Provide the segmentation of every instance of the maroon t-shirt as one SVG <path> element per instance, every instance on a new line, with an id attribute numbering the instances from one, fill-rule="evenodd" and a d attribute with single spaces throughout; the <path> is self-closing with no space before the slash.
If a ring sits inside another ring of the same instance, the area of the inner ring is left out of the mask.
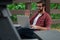
<path id="1" fill-rule="evenodd" d="M 42 16 L 39 17 L 36 24 L 38 26 L 45 27 L 49 29 L 50 29 L 50 28 L 52 21 L 52 20 L 49 14 L 45 12 L 46 13 L 42 13 Z M 30 19 L 30 24 L 32 25 L 34 20 L 38 14 L 39 13 L 35 13 Z"/>

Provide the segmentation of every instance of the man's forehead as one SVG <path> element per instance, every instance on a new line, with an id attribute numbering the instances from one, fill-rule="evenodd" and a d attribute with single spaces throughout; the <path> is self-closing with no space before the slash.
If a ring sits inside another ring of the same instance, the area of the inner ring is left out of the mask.
<path id="1" fill-rule="evenodd" d="M 37 5 L 42 5 L 42 3 L 38 3 Z"/>

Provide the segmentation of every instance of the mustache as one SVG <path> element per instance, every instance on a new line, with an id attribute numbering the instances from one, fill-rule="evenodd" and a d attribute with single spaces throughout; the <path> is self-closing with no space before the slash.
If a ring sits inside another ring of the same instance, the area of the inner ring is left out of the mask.
<path id="1" fill-rule="evenodd" d="M 36 9 L 39 11 L 43 11 L 43 9 Z"/>
<path id="2" fill-rule="evenodd" d="M 44 9 L 40 10 L 36 10 L 39 12 L 42 12 L 43 10 Z"/>

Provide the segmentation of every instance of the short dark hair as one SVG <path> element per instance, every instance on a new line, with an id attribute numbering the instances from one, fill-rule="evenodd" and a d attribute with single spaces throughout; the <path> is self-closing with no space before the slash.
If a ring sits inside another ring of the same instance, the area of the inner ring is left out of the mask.
<path id="1" fill-rule="evenodd" d="M 42 6 L 46 6 L 45 2 L 41 0 L 42 1 L 37 2 L 37 4 L 42 3 Z"/>

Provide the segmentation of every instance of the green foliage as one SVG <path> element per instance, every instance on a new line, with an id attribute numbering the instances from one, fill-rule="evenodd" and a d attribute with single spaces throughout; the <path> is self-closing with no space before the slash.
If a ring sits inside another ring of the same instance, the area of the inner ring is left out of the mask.
<path id="1" fill-rule="evenodd" d="M 18 3 L 20 4 L 16 4 L 18 5 L 16 6 L 18 9 L 25 10 L 25 3 Z"/>
<path id="2" fill-rule="evenodd" d="M 7 5 L 7 8 L 11 10 L 20 10 L 18 9 L 23 10 L 25 10 L 25 3 L 19 3 L 15 4 L 11 4 Z"/>
<path id="3" fill-rule="evenodd" d="M 57 4 L 55 3 L 51 3 L 50 6 L 51 9 L 55 9 L 57 6 Z"/>
<path id="4" fill-rule="evenodd" d="M 17 16 L 16 15 L 12 15 L 11 18 L 13 22 L 16 21 L 17 21 Z"/>
<path id="5" fill-rule="evenodd" d="M 37 9 L 36 5 L 37 4 L 33 2 L 32 4 L 31 2 L 31 10 L 36 10 Z"/>
<path id="6" fill-rule="evenodd" d="M 58 3 L 50 3 L 50 8 L 53 9 L 60 9 L 60 4 Z"/>
<path id="7" fill-rule="evenodd" d="M 52 19 L 60 19 L 60 14 L 51 14 Z"/>
<path id="8" fill-rule="evenodd" d="M 7 8 L 10 10 L 14 10 L 16 7 L 16 5 L 14 4 L 11 4 L 7 5 Z"/>
<path id="9" fill-rule="evenodd" d="M 58 4 L 58 9 L 60 9 L 60 4 Z"/>

